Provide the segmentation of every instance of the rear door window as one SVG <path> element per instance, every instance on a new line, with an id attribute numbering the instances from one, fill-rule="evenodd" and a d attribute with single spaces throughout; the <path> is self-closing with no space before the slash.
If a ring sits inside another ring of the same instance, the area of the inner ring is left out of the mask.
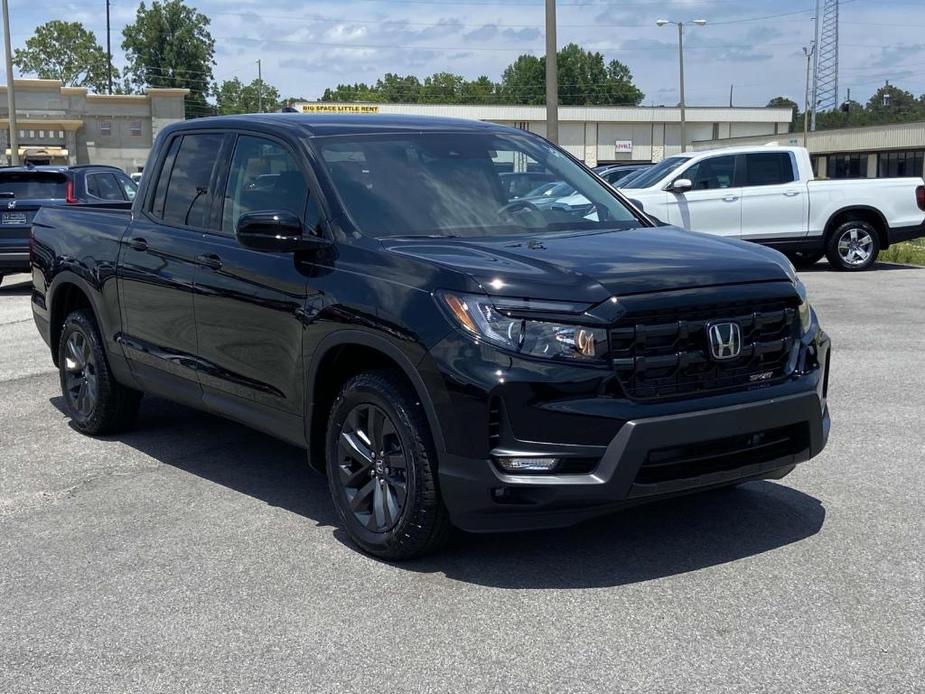
<path id="1" fill-rule="evenodd" d="M 87 190 L 89 194 L 97 198 L 108 201 L 123 202 L 125 198 L 113 174 L 109 173 L 98 173 L 87 175 Z"/>
<path id="2" fill-rule="evenodd" d="M 790 155 L 785 152 L 752 153 L 746 155 L 746 186 L 755 186 L 778 185 L 790 183 L 795 180 L 793 163 Z"/>
<path id="3" fill-rule="evenodd" d="M 66 199 L 67 176 L 62 173 L 45 171 L 0 171 L 0 193 L 10 194 L 17 199 Z"/>
<path id="4" fill-rule="evenodd" d="M 183 136 L 176 155 L 166 188 L 163 205 L 163 221 L 168 225 L 208 228 L 212 196 L 210 187 L 224 135 L 220 133 L 198 133 Z M 155 195 L 155 206 L 158 201 Z"/>

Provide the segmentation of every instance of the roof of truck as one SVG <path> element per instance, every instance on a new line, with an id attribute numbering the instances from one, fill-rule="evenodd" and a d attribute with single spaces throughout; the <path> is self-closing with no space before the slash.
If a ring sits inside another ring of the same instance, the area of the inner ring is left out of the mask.
<path id="1" fill-rule="evenodd" d="M 326 136 L 350 134 L 370 134 L 390 132 L 453 131 L 510 131 L 515 129 L 497 124 L 480 121 L 454 118 L 391 114 L 332 114 L 268 113 L 212 117 L 189 120 L 170 126 L 172 130 L 203 127 L 246 127 L 256 124 L 296 129 L 313 136 Z"/>

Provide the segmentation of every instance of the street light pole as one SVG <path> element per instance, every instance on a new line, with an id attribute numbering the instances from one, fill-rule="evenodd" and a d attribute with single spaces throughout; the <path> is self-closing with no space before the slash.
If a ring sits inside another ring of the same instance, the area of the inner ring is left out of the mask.
<path id="1" fill-rule="evenodd" d="M 11 155 L 10 163 L 14 166 L 19 165 L 18 140 L 18 135 L 16 115 L 15 90 L 13 75 L 11 40 L 9 17 L 8 0 L 2 0 L 2 7 L 4 40 L 6 59 L 6 75 L 9 119 L 9 139 Z"/>
<path id="2" fill-rule="evenodd" d="M 678 26 L 678 39 L 679 53 L 680 101 L 679 105 L 680 111 L 680 129 L 681 151 L 686 153 L 688 145 L 686 130 L 686 111 L 685 90 L 684 67 L 683 38 L 683 29 L 686 23 L 684 22 L 674 22 L 664 19 L 660 19 L 656 21 L 657 26 L 661 27 L 672 22 Z M 687 23 L 692 23 L 698 26 L 706 25 L 706 21 L 702 19 L 697 19 Z"/>
<path id="3" fill-rule="evenodd" d="M 547 127 L 546 138 L 557 145 L 559 140 L 558 113 L 558 82 L 557 59 L 556 12 L 556 5 L 555 0 L 546 0 L 545 4 L 546 10 L 546 89 Z"/>
<path id="4" fill-rule="evenodd" d="M 806 58 L 806 84 L 804 104 L 804 121 L 803 148 L 807 147 L 808 141 L 808 135 L 810 119 L 810 108 L 811 90 L 810 79 L 811 67 L 816 46 L 815 42 L 811 42 L 809 48 L 803 47 L 803 52 Z"/>

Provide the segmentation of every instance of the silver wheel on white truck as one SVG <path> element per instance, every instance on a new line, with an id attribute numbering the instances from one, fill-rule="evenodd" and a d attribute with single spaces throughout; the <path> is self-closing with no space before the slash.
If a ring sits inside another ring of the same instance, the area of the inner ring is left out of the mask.
<path id="1" fill-rule="evenodd" d="M 829 262 L 836 269 L 848 271 L 859 271 L 868 269 L 876 261 L 880 248 L 880 244 L 877 232 L 872 225 L 865 221 L 859 220 L 850 220 L 840 225 L 831 235 L 826 245 L 826 255 Z"/>

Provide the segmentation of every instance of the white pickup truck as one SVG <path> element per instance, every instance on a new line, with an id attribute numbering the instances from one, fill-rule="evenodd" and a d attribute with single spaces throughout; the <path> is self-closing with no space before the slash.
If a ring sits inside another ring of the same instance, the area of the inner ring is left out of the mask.
<path id="1" fill-rule="evenodd" d="M 839 180 L 815 180 L 808 151 L 800 147 L 765 146 L 692 152 L 671 157 L 635 176 L 627 183 L 619 186 L 621 192 L 651 216 L 670 225 L 762 243 L 786 253 L 797 265 L 806 266 L 826 256 L 834 268 L 851 271 L 864 270 L 874 263 L 880 250 L 900 241 L 925 236 L 925 181 L 921 178 L 894 178 Z"/>

